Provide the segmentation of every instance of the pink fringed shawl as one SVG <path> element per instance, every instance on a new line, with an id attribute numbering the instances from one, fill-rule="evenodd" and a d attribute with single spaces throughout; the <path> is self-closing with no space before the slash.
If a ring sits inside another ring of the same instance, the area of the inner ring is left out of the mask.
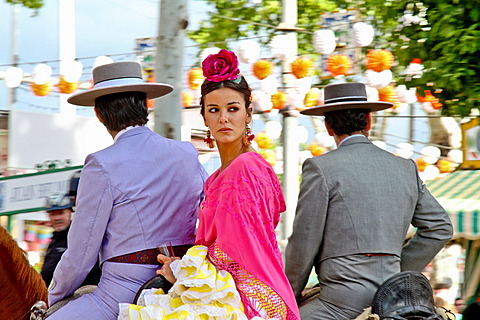
<path id="1" fill-rule="evenodd" d="M 197 233 L 197 244 L 207 246 L 210 261 L 218 267 L 231 273 L 235 281 L 245 307 L 245 312 L 248 318 L 259 316 L 274 319 L 300 319 L 299 313 L 292 290 L 284 271 L 282 259 L 276 239 L 275 230 L 280 218 L 280 213 L 285 211 L 285 203 L 279 182 L 271 166 L 256 152 L 248 152 L 239 156 L 221 173 L 219 169 L 207 179 L 204 189 L 205 197 L 200 210 L 200 221 Z"/>

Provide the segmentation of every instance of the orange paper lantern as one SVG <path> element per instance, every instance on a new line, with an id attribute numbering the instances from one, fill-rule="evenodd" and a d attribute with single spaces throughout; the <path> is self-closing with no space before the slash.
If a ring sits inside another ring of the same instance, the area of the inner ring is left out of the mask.
<path id="1" fill-rule="evenodd" d="M 193 68 L 189 70 L 188 75 L 188 81 L 190 89 L 195 90 L 197 90 L 200 86 L 204 80 L 203 72 L 202 68 Z"/>
<path id="2" fill-rule="evenodd" d="M 303 57 L 299 57 L 292 62 L 291 67 L 291 71 L 294 76 L 298 79 L 304 78 L 305 77 L 309 77 L 313 75 L 315 70 L 314 65 L 314 61 L 310 58 Z"/>
<path id="3" fill-rule="evenodd" d="M 305 96 L 304 100 L 304 104 L 306 108 L 314 107 L 318 105 L 319 96 L 320 94 L 320 90 L 317 88 L 311 88 L 307 93 Z"/>
<path id="4" fill-rule="evenodd" d="M 182 91 L 181 94 L 182 103 L 183 107 L 187 107 L 192 106 L 193 102 L 193 96 L 191 92 L 186 91 Z"/>
<path id="5" fill-rule="evenodd" d="M 69 94 L 77 90 L 78 88 L 79 83 L 77 82 L 67 82 L 63 76 L 61 76 L 57 85 L 58 90 L 59 88 L 60 93 Z"/>
<path id="6" fill-rule="evenodd" d="M 271 99 L 273 106 L 274 109 L 281 109 L 285 106 L 287 99 L 287 95 L 285 92 L 281 91 L 278 91 L 272 95 L 271 98 Z"/>
<path id="7" fill-rule="evenodd" d="M 267 149 L 265 150 L 260 150 L 259 153 L 264 159 L 267 162 L 271 165 L 273 166 L 276 162 L 276 158 L 274 150 Z"/>
<path id="8" fill-rule="evenodd" d="M 338 54 L 334 54 L 336 55 L 331 55 L 327 60 L 326 65 L 327 63 L 327 71 L 331 73 L 334 76 L 342 75 L 346 75 L 348 71 L 352 66 L 352 60 L 346 55 Z"/>
<path id="9" fill-rule="evenodd" d="M 444 158 L 437 161 L 436 165 L 441 173 L 449 173 L 453 171 L 457 166 L 457 164 Z"/>
<path id="10" fill-rule="evenodd" d="M 393 54 L 388 50 L 387 50 L 381 49 L 383 50 L 370 50 L 367 55 L 367 68 L 373 70 L 377 72 L 382 72 L 380 71 L 388 70 L 393 66 L 394 60 Z"/>
<path id="11" fill-rule="evenodd" d="M 273 145 L 272 140 L 268 137 L 266 133 L 262 132 L 259 133 L 255 135 L 255 141 L 260 149 L 267 149 L 272 147 Z"/>
<path id="12" fill-rule="evenodd" d="M 420 157 L 416 159 L 415 160 L 415 161 L 417 165 L 418 170 L 423 172 L 426 167 L 429 164 L 425 161 L 424 157 Z"/>
<path id="13" fill-rule="evenodd" d="M 257 60 L 253 65 L 252 69 L 253 73 L 258 79 L 262 80 L 269 76 L 272 72 L 273 67 L 273 63 L 271 61 L 264 59 L 260 59 L 262 60 Z"/>
<path id="14" fill-rule="evenodd" d="M 31 89 L 34 94 L 38 96 L 46 96 L 50 94 L 53 88 L 52 84 L 49 82 L 42 84 L 37 84 L 32 82 L 31 85 Z"/>
<path id="15" fill-rule="evenodd" d="M 439 109 L 444 105 L 438 101 L 440 100 L 434 96 L 431 92 L 430 90 L 424 90 L 425 95 L 426 96 L 422 97 L 417 93 L 417 97 L 419 102 L 430 102 L 433 108 L 435 109 Z"/>
<path id="16" fill-rule="evenodd" d="M 395 87 L 390 85 L 391 86 L 388 86 L 378 89 L 379 97 L 379 101 L 383 101 L 392 103 L 396 104 L 400 103 L 399 102 L 397 98 Z"/>
<path id="17" fill-rule="evenodd" d="M 324 153 L 325 152 L 325 148 L 321 146 L 314 142 L 312 142 L 307 146 L 307 150 L 309 150 L 313 156 L 318 156 Z"/>

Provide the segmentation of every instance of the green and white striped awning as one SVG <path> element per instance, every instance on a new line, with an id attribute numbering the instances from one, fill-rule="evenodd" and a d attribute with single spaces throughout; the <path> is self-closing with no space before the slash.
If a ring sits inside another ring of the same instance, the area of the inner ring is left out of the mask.
<path id="1" fill-rule="evenodd" d="M 449 174 L 442 178 L 428 182 L 427 187 L 440 204 L 443 206 L 449 215 L 454 227 L 454 238 L 480 239 L 480 170 L 460 170 Z"/>

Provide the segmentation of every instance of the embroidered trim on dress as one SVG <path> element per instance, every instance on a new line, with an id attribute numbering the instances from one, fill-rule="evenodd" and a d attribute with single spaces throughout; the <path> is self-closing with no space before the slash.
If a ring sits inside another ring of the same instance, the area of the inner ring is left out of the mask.
<path id="1" fill-rule="evenodd" d="M 297 318 L 277 292 L 260 280 L 255 277 L 246 270 L 238 263 L 231 258 L 214 242 L 208 249 L 208 259 L 219 269 L 225 270 L 231 274 L 233 278 L 245 308 L 245 313 L 249 319 L 258 316 L 267 319 L 290 320 L 297 320 Z"/>

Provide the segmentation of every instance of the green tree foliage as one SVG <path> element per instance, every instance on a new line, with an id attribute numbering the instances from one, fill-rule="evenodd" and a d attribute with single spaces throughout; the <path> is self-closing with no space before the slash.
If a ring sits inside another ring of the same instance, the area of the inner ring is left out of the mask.
<path id="1" fill-rule="evenodd" d="M 399 60 L 400 64 L 406 65 L 412 58 L 418 58 L 422 60 L 426 71 L 421 78 L 406 81 L 405 85 L 418 87 L 420 94 L 423 90 L 442 91 L 434 95 L 444 104 L 442 111 L 445 115 L 454 115 L 465 116 L 469 114 L 471 109 L 480 107 L 480 66 L 479 62 L 480 56 L 480 0 L 470 0 L 466 1 L 454 0 L 423 0 L 423 4 L 426 8 L 426 25 L 412 24 L 398 29 L 393 32 L 391 42 L 395 44 L 395 53 Z M 406 6 L 406 10 L 415 14 L 419 14 L 419 7 L 410 1 Z"/>
<path id="2" fill-rule="evenodd" d="M 42 0 L 6 0 L 7 3 L 16 4 L 20 4 L 28 8 L 33 9 L 39 9 L 44 5 L 44 1 Z"/>
<path id="3" fill-rule="evenodd" d="M 196 42 L 203 48 L 210 46 L 216 46 L 224 48 L 229 48 L 229 40 L 234 40 L 259 35 L 265 35 L 265 37 L 259 38 L 259 42 L 264 45 L 270 41 L 272 37 L 280 33 L 275 31 L 281 22 L 282 18 L 282 12 L 281 1 L 273 1 L 267 0 L 258 5 L 254 5 L 250 0 L 205 0 L 213 9 L 208 13 L 208 18 L 200 23 L 200 27 L 196 30 L 189 32 L 189 37 Z M 303 0 L 298 0 L 298 20 L 297 27 L 306 29 L 298 34 L 299 50 L 300 54 L 312 53 L 312 33 L 320 27 L 320 18 L 321 14 L 338 8 L 333 1 Z"/>
<path id="4" fill-rule="evenodd" d="M 323 13 L 340 9 L 359 9 L 361 20 L 369 22 L 375 27 L 376 37 L 373 44 L 362 51 L 378 48 L 391 50 L 397 62 L 393 70 L 398 84 L 403 83 L 410 87 L 417 87 L 420 93 L 427 89 L 433 92 L 437 90 L 442 92 L 434 94 L 444 105 L 442 112 L 446 115 L 455 115 L 464 116 L 469 114 L 471 109 L 480 107 L 480 65 L 478 61 L 480 57 L 480 0 L 420 0 L 416 1 L 388 0 L 298 0 L 298 27 L 303 28 L 298 34 L 299 54 L 315 54 L 312 45 L 312 33 L 320 28 L 320 17 Z M 206 0 L 212 8 L 208 18 L 200 24 L 199 29 L 190 32 L 189 36 L 203 48 L 213 46 L 228 48 L 228 42 L 254 35 L 267 35 L 258 41 L 265 46 L 274 35 L 279 33 L 274 30 L 281 21 L 282 1 L 264 0 L 258 5 L 253 5 L 252 1 L 242 0 Z M 422 77 L 410 79 L 403 73 L 413 58 L 420 58 L 425 67 Z M 413 22 L 405 18 L 405 14 L 413 19 Z"/>
<path id="5" fill-rule="evenodd" d="M 32 9 L 34 9 L 34 15 L 38 14 L 38 10 L 44 5 L 44 0 L 4 0 L 8 3 L 13 4 L 20 4 L 27 8 Z"/>

